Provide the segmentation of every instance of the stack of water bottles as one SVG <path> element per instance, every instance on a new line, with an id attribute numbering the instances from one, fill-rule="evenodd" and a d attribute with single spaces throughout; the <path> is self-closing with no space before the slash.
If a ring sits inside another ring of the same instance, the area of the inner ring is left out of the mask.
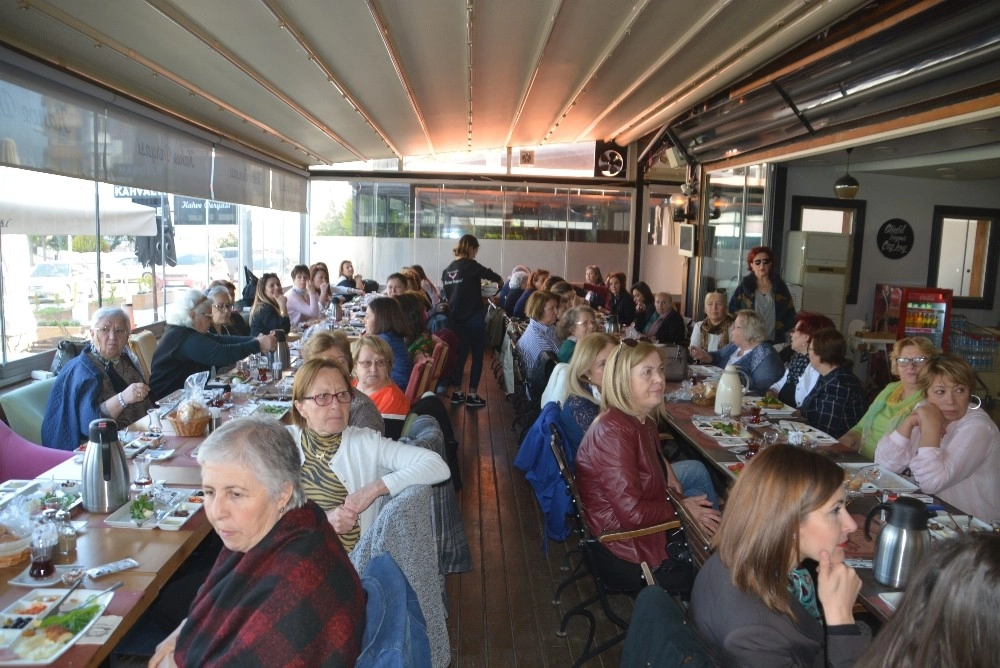
<path id="1" fill-rule="evenodd" d="M 1000 368 L 1000 335 L 994 330 L 984 328 L 968 322 L 964 316 L 954 316 L 951 321 L 948 351 L 966 360 L 975 372 L 993 371 Z"/>

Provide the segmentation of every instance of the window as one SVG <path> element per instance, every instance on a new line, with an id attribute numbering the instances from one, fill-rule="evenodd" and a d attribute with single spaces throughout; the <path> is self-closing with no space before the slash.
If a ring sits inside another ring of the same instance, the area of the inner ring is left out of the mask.
<path id="1" fill-rule="evenodd" d="M 848 234 L 852 235 L 853 245 L 851 256 L 851 270 L 846 303 L 857 304 L 864 234 L 866 202 L 861 200 L 848 201 L 831 198 L 793 196 L 790 226 L 791 230 Z"/>
<path id="2" fill-rule="evenodd" d="M 957 308 L 980 309 L 992 309 L 994 300 L 999 235 L 995 226 L 1000 218 L 1000 210 L 942 206 L 934 207 L 931 245 L 932 251 L 929 264 L 928 285 L 953 290 L 953 305 Z"/>

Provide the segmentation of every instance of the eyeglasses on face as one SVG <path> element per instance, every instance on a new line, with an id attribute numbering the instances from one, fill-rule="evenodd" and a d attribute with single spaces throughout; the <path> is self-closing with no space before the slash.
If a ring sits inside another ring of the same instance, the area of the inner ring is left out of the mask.
<path id="1" fill-rule="evenodd" d="M 228 311 L 233 310 L 235 304 L 231 303 L 223 303 L 219 304 L 213 304 L 213 308 L 220 311 Z"/>
<path id="2" fill-rule="evenodd" d="M 921 366 L 926 362 L 928 358 L 921 356 L 917 356 L 919 357 L 907 358 L 903 357 L 897 358 L 896 362 L 898 366 L 902 367 L 915 366 Z"/>
<path id="3" fill-rule="evenodd" d="M 195 315 L 205 317 L 209 317 L 209 319 L 212 315 L 211 310 L 207 311 L 195 311 Z"/>
<path id="4" fill-rule="evenodd" d="M 358 360 L 357 365 L 366 370 L 372 368 L 373 365 L 378 368 L 383 368 L 387 366 L 387 361 L 383 358 L 377 358 L 373 360 Z"/>
<path id="5" fill-rule="evenodd" d="M 767 265 L 771 265 L 772 260 L 768 258 L 757 259 L 753 260 L 753 265 L 758 266 Z"/>
<path id="6" fill-rule="evenodd" d="M 104 336 L 108 336 L 108 335 L 113 333 L 115 337 L 127 335 L 129 332 L 129 330 L 118 327 L 112 328 L 107 326 L 95 328 L 95 331 Z"/>
<path id="7" fill-rule="evenodd" d="M 331 404 L 335 398 L 339 403 L 348 404 L 352 401 L 352 393 L 349 389 L 334 393 L 321 393 L 310 396 L 302 397 L 302 400 L 313 400 L 317 406 L 327 406 Z"/>

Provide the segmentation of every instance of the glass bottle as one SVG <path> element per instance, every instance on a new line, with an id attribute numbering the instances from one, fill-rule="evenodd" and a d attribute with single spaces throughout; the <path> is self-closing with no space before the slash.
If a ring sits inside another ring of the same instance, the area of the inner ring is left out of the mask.
<path id="1" fill-rule="evenodd" d="M 72 555 L 76 551 L 77 545 L 77 536 L 76 531 L 70 520 L 70 511 L 58 511 L 56 518 L 58 529 L 58 539 L 59 551 L 61 555 L 66 556 Z"/>

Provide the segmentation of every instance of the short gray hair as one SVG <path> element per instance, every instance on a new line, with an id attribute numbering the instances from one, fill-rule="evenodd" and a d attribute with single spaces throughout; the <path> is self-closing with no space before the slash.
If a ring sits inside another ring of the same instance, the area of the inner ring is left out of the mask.
<path id="1" fill-rule="evenodd" d="M 286 509 L 298 508 L 306 502 L 307 498 L 301 483 L 301 457 L 297 446 L 288 430 L 273 418 L 265 416 L 251 416 L 232 420 L 224 424 L 205 439 L 198 449 L 197 461 L 201 465 L 211 462 L 221 462 L 242 465 L 264 486 L 270 501 L 276 501 L 287 484 L 292 486 L 292 494 Z"/>
<path id="2" fill-rule="evenodd" d="M 529 275 L 528 273 L 521 271 L 514 271 L 511 276 L 508 283 L 510 289 L 515 289 L 522 288 Z"/>
<path id="3" fill-rule="evenodd" d="M 195 308 L 208 299 L 205 294 L 196 289 L 191 289 L 184 292 L 179 300 L 173 303 L 168 309 L 165 318 L 166 323 L 171 325 L 189 327 L 193 327 L 193 320 L 191 313 Z"/>
<path id="4" fill-rule="evenodd" d="M 596 318 L 596 312 L 589 306 L 584 305 L 570 308 L 560 318 L 556 328 L 557 336 L 562 340 L 569 338 L 572 334 L 578 319 L 583 313 L 589 313 Z"/>
<path id="5" fill-rule="evenodd" d="M 742 316 L 744 319 L 744 326 L 743 333 L 748 342 L 753 343 L 761 342 L 767 340 L 767 332 L 765 328 L 765 322 L 763 318 L 757 311 L 749 309 L 739 310 L 735 315 L 734 318 Z"/>
<path id="6" fill-rule="evenodd" d="M 227 297 L 231 297 L 232 295 L 228 288 L 223 285 L 219 285 L 209 289 L 206 293 L 205 293 L 209 300 L 214 300 L 214 297 L 220 294 L 222 294 Z"/>
<path id="7" fill-rule="evenodd" d="M 131 330 L 131 322 L 129 317 L 121 308 L 115 307 L 102 307 L 94 312 L 91 318 L 91 324 L 94 328 L 100 321 L 111 318 L 119 321 L 124 325 L 127 330 Z"/>

